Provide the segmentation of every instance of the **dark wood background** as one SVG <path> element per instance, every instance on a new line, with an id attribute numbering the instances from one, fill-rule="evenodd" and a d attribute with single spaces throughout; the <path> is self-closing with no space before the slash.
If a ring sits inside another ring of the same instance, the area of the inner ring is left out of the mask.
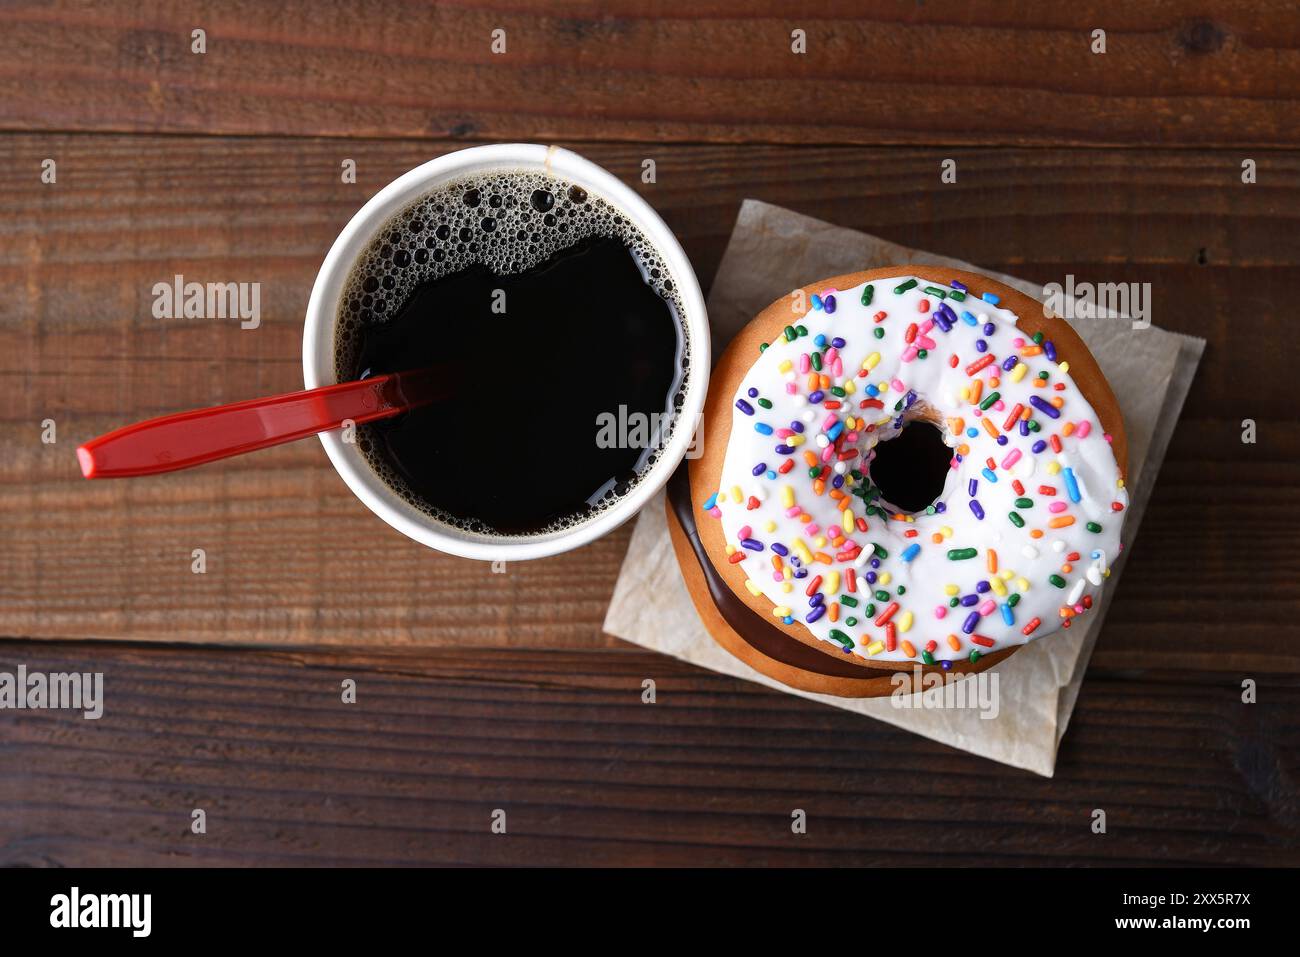
<path id="1" fill-rule="evenodd" d="M 1300 433 L 1296 410 L 1296 291 L 1300 286 L 1300 13 L 1294 3 L 792 3 L 698 1 L 652 15 L 646 3 L 13 3 L 0 7 L 0 375 L 0 669 L 105 671 L 107 717 L 0 711 L 0 864 L 977 864 L 1300 864 Z M 630 529 L 567 556 L 511 567 L 504 575 L 423 549 L 384 527 L 353 498 L 312 441 L 166 478 L 93 484 L 81 480 L 71 451 L 79 441 L 137 418 L 299 387 L 301 319 L 316 269 L 337 232 L 373 191 L 412 166 L 464 144 L 510 139 L 564 143 L 603 164 L 641 192 L 677 231 L 707 289 L 742 199 L 751 196 L 1030 279 L 1152 282 L 1156 324 L 1209 340 L 1050 781 L 855 717 L 634 650 L 599 630 Z M 178 272 L 195 281 L 261 281 L 263 327 L 153 319 L 151 287 Z M 939 161 L 959 158 L 958 184 L 938 188 Z M 509 836 L 488 833 L 493 809 L 509 812 Z M 790 834 L 791 809 L 808 811 L 808 835 Z M 358 704 L 339 703 L 342 679 L 358 681 Z M 193 547 L 207 550 L 207 575 L 189 573 Z M 792 29 L 807 31 L 808 55 L 789 53 Z M 1107 810 L 1109 834 L 1091 834 L 1092 809 Z M 208 834 L 189 833 L 194 807 L 208 812 Z M 658 183 L 639 183 L 644 157 L 656 159 Z M 207 30 L 207 54 L 189 52 L 193 28 Z M 1240 703 L 1243 679 L 1258 682 L 1258 704 Z M 40 183 L 43 159 L 57 160 L 58 183 Z M 506 29 L 507 54 L 489 52 L 494 28 Z M 1107 53 L 1089 52 L 1093 29 L 1107 30 Z M 643 679 L 657 681 L 658 703 L 641 704 Z M 358 183 L 340 182 L 342 160 L 357 161 Z M 1257 421 L 1258 444 L 1241 443 L 1244 418 Z M 41 444 L 43 419 L 57 422 L 58 443 Z M 1241 184 L 1245 158 L 1257 161 L 1258 183 Z"/>

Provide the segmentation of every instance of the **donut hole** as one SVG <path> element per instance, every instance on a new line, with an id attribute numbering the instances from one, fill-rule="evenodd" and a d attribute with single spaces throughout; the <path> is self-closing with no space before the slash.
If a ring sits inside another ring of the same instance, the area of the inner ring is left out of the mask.
<path id="1" fill-rule="evenodd" d="M 868 467 L 868 475 L 886 502 L 900 510 L 911 513 L 925 510 L 942 495 L 954 452 L 945 443 L 942 431 L 935 425 L 923 419 L 916 419 L 906 423 L 896 436 L 875 446 L 875 455 Z"/>

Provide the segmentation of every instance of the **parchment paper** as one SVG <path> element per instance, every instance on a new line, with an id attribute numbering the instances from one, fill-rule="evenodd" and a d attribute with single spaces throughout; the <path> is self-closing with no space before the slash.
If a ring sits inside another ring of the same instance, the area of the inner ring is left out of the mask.
<path id="1" fill-rule="evenodd" d="M 899 709 L 890 698 L 848 699 L 797 691 L 755 671 L 716 644 L 700 623 L 681 577 L 668 534 L 662 493 L 641 511 L 603 626 L 613 635 L 697 665 L 880 720 L 961 749 L 1046 776 L 1053 774 L 1058 745 L 1069 721 L 1087 663 L 1137 532 L 1156 476 L 1206 342 L 1158 328 L 1134 329 L 1127 318 L 1105 315 L 1071 322 L 1097 359 L 1119 401 L 1128 435 L 1130 504 L 1122 538 L 1126 548 L 1114 565 L 1099 608 L 1077 620 L 1074 626 L 1028 645 L 998 667 L 1000 706 L 997 717 L 988 720 L 972 709 Z M 983 272 L 1041 301 L 1044 294 L 1039 286 L 940 255 L 911 249 L 755 200 L 745 200 L 707 302 L 715 356 L 752 317 L 781 295 L 816 279 L 891 264 L 938 264 Z M 1079 276 L 1077 282 L 1105 279 Z"/>

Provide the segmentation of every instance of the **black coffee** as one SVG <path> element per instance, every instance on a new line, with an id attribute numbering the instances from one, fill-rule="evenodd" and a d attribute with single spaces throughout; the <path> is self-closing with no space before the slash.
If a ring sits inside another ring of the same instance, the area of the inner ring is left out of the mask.
<path id="1" fill-rule="evenodd" d="M 537 535 L 574 526 L 626 495 L 652 466 L 682 402 L 688 365 L 680 305 L 660 255 L 616 207 L 565 182 L 541 173 L 496 172 L 441 188 L 392 218 L 355 268 L 343 301 L 336 358 L 339 380 L 430 367 L 438 370 L 439 398 L 400 417 L 359 427 L 357 443 L 383 481 L 418 508 L 459 529 L 511 537 Z M 658 423 L 659 430 L 608 429 L 609 421 Z"/>

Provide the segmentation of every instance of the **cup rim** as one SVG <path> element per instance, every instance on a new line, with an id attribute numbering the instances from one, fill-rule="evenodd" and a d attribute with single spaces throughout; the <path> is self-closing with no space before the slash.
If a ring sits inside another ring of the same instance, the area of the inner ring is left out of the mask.
<path id="1" fill-rule="evenodd" d="M 593 162 L 564 148 L 539 144 L 511 143 L 473 147 L 444 154 L 401 175 L 369 199 L 344 227 L 326 255 L 311 291 L 303 333 L 303 373 L 307 389 L 335 383 L 334 349 L 338 304 L 354 264 L 376 232 L 391 216 L 444 181 L 469 173 L 497 168 L 545 171 L 595 192 L 626 214 L 662 256 L 682 304 L 692 369 L 677 422 L 694 424 L 701 419 L 711 364 L 709 331 L 703 296 L 696 275 L 678 240 L 651 206 L 623 182 Z M 648 474 L 621 500 L 575 528 L 529 538 L 499 539 L 457 531 L 412 507 L 383 482 L 355 447 L 345 443 L 337 430 L 319 434 L 332 465 L 355 495 L 387 524 L 420 543 L 451 555 L 480 560 L 524 560 L 554 555 L 585 545 L 610 532 L 639 511 L 665 484 L 690 447 L 694 429 L 677 427 Z"/>

